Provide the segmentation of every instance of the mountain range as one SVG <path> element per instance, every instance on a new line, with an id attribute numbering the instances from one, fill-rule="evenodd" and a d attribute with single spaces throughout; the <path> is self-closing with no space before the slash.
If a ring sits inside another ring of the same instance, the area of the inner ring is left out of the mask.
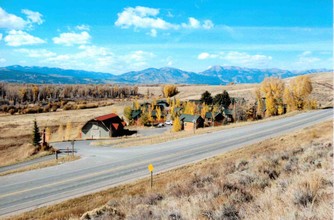
<path id="1" fill-rule="evenodd" d="M 197 73 L 184 71 L 179 69 L 166 67 L 158 69 L 156 68 L 149 68 L 144 70 L 128 72 L 120 75 L 117 75 L 106 73 L 78 70 L 71 70 L 58 68 L 40 67 L 35 66 L 29 67 L 27 66 L 13 65 L 14 66 L 0 67 L 0 82 L 23 83 L 50 84 L 94 84 L 107 83 L 130 84 L 197 84 L 220 85 L 224 85 L 230 83 L 260 83 L 265 77 L 276 76 L 274 77 L 286 78 L 311 73 L 331 71 L 326 69 L 314 69 L 303 71 L 293 71 L 278 69 L 267 69 L 245 68 L 233 66 L 213 66 L 202 72 Z"/>

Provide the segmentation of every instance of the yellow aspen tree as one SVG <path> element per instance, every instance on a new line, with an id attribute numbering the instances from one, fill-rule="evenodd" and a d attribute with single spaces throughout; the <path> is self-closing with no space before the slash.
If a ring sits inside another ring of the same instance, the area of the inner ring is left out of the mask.
<path id="1" fill-rule="evenodd" d="M 184 113 L 185 114 L 187 114 L 194 115 L 196 110 L 196 106 L 195 104 L 191 102 L 187 102 L 185 106 Z"/>
<path id="2" fill-rule="evenodd" d="M 139 110 L 140 109 L 140 105 L 138 101 L 139 100 L 135 100 L 133 104 L 135 110 Z"/>
<path id="3" fill-rule="evenodd" d="M 157 102 L 156 98 L 153 98 L 152 103 L 151 103 L 153 107 L 157 104 Z"/>
<path id="4" fill-rule="evenodd" d="M 266 99 L 266 116 L 270 117 L 271 116 L 276 115 L 276 108 L 274 98 L 272 96 L 268 96 Z"/>
<path id="5" fill-rule="evenodd" d="M 157 107 L 156 110 L 156 116 L 158 121 L 160 121 L 162 116 L 162 113 L 160 107 Z"/>
<path id="6" fill-rule="evenodd" d="M 166 100 L 166 101 L 170 106 L 171 102 L 170 98 L 169 96 Z"/>
<path id="7" fill-rule="evenodd" d="M 311 80 L 309 76 L 303 75 L 305 76 L 299 76 L 291 80 L 289 86 L 289 96 L 285 94 L 285 98 L 290 110 L 291 108 L 292 110 L 296 109 L 300 109 L 300 110 L 304 109 L 304 106 L 308 100 L 308 97 L 311 93 L 313 89 Z"/>
<path id="8" fill-rule="evenodd" d="M 277 113 L 278 115 L 282 115 L 284 112 L 284 106 L 281 104 L 278 105 Z"/>
<path id="9" fill-rule="evenodd" d="M 257 103 L 257 110 L 256 108 L 257 115 L 261 116 L 262 118 L 263 116 L 263 107 L 264 107 L 263 105 L 262 96 L 260 88 L 256 88 L 255 90 L 255 94 Z"/>
<path id="10" fill-rule="evenodd" d="M 175 107 L 176 105 L 176 101 L 174 97 L 171 103 L 171 106 Z"/>
<path id="11" fill-rule="evenodd" d="M 287 87 L 286 87 L 284 91 L 284 97 L 283 95 L 284 101 L 287 105 L 287 110 L 288 112 L 293 111 L 297 109 L 296 102 L 290 87 L 291 86 Z"/>
<path id="12" fill-rule="evenodd" d="M 207 112 L 209 112 L 209 106 L 205 104 L 202 105 L 201 113 L 201 117 L 204 119 Z"/>
<path id="13" fill-rule="evenodd" d="M 266 106 L 267 110 L 266 115 L 268 116 L 277 115 L 278 111 L 278 107 L 279 105 L 283 105 L 283 100 L 284 88 L 285 86 L 283 80 L 277 78 L 271 77 L 267 78 L 265 78 L 263 82 L 261 84 L 261 91 L 265 94 L 266 102 Z"/>
<path id="14" fill-rule="evenodd" d="M 176 107 L 180 107 L 181 105 L 180 99 L 176 99 L 175 107 L 176 105 Z"/>
<path id="15" fill-rule="evenodd" d="M 147 119 L 149 123 L 153 123 L 154 120 L 152 116 L 152 111 L 150 108 L 147 113 Z"/>
<path id="16" fill-rule="evenodd" d="M 182 125 L 180 120 L 179 117 L 175 117 L 175 119 L 173 121 L 173 131 L 176 132 L 180 131 L 182 129 Z"/>

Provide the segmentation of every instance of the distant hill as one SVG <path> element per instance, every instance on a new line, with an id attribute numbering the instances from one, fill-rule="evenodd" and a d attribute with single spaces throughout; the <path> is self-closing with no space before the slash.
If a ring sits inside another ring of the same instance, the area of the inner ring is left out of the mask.
<path id="1" fill-rule="evenodd" d="M 330 70 L 322 69 L 315 69 L 303 71 L 292 71 L 277 69 L 266 69 L 246 68 L 231 66 L 214 66 L 202 72 L 197 73 L 189 72 L 174 68 L 167 68 L 167 67 L 158 69 L 154 68 L 149 68 L 144 70 L 128 72 L 120 75 L 115 75 L 106 73 L 78 70 L 72 70 L 56 68 L 40 67 L 31 67 L 15 65 L 0 68 L 0 81 L 5 82 L 21 83 L 70 84 L 92 84 L 109 83 L 132 84 L 195 84 L 224 85 L 232 82 L 237 83 L 259 83 L 266 77 L 274 76 L 284 78 L 291 77 L 304 74 L 320 72 L 327 72 Z"/>

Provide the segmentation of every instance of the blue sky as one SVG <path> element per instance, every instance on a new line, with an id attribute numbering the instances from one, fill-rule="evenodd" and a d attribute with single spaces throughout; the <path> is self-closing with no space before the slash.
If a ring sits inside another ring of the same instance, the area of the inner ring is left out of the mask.
<path id="1" fill-rule="evenodd" d="M 333 6 L 331 0 L 312 1 L 308 0 L 279 0 L 275 1 L 261 0 L 201 0 L 189 1 L 171 0 L 165 1 L 147 0 L 143 1 L 89 0 L 47 0 L 1 0 L 0 5 L 0 66 L 16 65 L 33 66 L 44 66 L 105 72 L 116 74 L 153 67 L 173 67 L 189 71 L 200 72 L 214 65 L 237 66 L 255 68 L 278 68 L 294 70 L 317 68 L 332 68 L 333 52 Z"/>

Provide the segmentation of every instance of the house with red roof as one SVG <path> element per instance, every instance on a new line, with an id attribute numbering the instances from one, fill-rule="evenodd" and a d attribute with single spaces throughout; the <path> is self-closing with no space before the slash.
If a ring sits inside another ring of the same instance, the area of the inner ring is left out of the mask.
<path id="1" fill-rule="evenodd" d="M 100 116 L 90 120 L 82 127 L 81 132 L 81 137 L 84 139 L 93 139 L 104 138 L 120 136 L 124 134 L 124 127 L 126 126 L 126 122 L 123 121 L 117 114 L 113 113 L 105 115 L 101 116 Z"/>

